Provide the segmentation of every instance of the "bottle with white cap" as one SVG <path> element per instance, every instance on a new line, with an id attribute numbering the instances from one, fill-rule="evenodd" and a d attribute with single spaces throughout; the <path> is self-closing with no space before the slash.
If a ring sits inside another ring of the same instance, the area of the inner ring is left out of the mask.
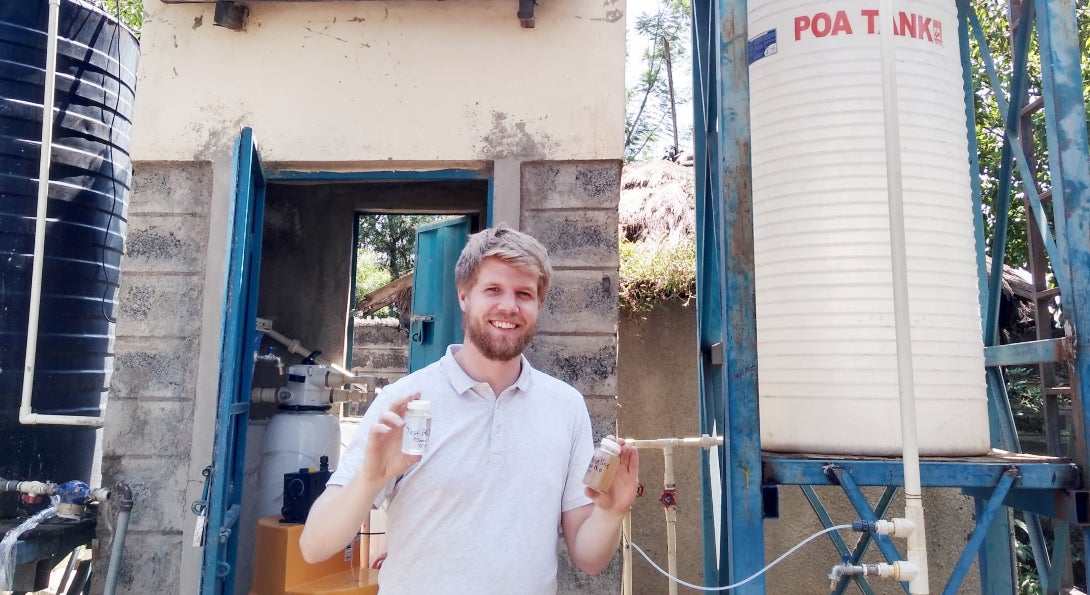
<path id="1" fill-rule="evenodd" d="M 621 446 L 609 438 L 603 438 L 599 446 L 595 451 L 592 457 L 583 481 L 585 485 L 601 493 L 606 493 L 610 490 L 619 462 L 619 456 L 621 452 Z"/>
<path id="2" fill-rule="evenodd" d="M 405 423 L 403 430 L 402 452 L 411 455 L 423 455 L 427 448 L 430 437 L 431 421 L 431 415 L 430 402 L 423 400 L 413 400 L 408 403 L 408 410 L 404 419 Z"/>

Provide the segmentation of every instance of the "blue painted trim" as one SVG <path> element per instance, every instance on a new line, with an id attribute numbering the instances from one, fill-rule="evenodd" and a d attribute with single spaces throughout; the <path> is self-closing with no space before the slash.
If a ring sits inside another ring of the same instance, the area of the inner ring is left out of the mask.
<path id="1" fill-rule="evenodd" d="M 921 480 L 924 487 L 993 488 L 1008 468 L 1015 467 L 1019 473 L 1019 487 L 1029 489 L 1074 489 L 1080 485 L 1080 469 L 1072 463 L 1058 462 L 1013 462 L 997 459 L 993 462 L 979 460 L 965 461 L 935 460 L 925 459 L 921 461 Z M 840 459 L 832 457 L 824 459 L 815 458 L 801 459 L 765 453 L 763 473 L 765 482 L 781 485 L 836 485 L 835 481 L 826 475 L 826 467 L 832 465 L 851 475 L 854 484 L 866 486 L 903 486 L 903 466 L 900 459 Z"/>
<path id="2" fill-rule="evenodd" d="M 978 515 L 976 525 L 972 535 L 958 560 L 943 592 L 944 595 L 956 595 L 975 558 L 982 546 L 993 522 L 1002 506 L 1006 495 L 1012 486 L 1016 477 L 1014 470 L 1008 470 L 1002 476 L 987 503 L 982 515 Z"/>
<path id="3" fill-rule="evenodd" d="M 984 348 L 985 366 L 1004 366 L 1025 365 L 1042 362 L 1062 362 L 1070 358 L 1072 353 L 1071 342 L 1066 338 L 1057 338 L 993 346 Z"/>
<path id="4" fill-rule="evenodd" d="M 354 362 L 354 330 L 358 304 L 356 297 L 357 293 L 357 272 L 359 264 L 359 253 L 358 249 L 360 241 L 359 235 L 361 220 L 366 215 L 356 212 L 354 218 L 351 263 L 350 297 L 349 319 L 346 331 L 346 347 L 345 362 Z M 335 406 L 334 411 L 343 411 L 340 404 Z"/>
<path id="5" fill-rule="evenodd" d="M 271 182 L 292 182 L 296 181 L 315 182 L 340 182 L 393 180 L 428 181 L 471 180 L 482 180 L 491 179 L 492 175 L 489 171 L 466 169 L 444 169 L 427 171 L 409 170 L 396 170 L 353 172 L 312 171 L 301 171 L 289 170 L 271 171 L 267 173 L 267 180 Z"/>
<path id="6" fill-rule="evenodd" d="M 484 223 L 484 228 L 492 227 L 496 223 L 494 219 L 494 206 L 495 184 L 494 176 L 489 176 L 487 179 L 487 195 L 486 216 L 486 220 Z M 514 226 L 518 224 L 518 222 L 509 224 Z"/>

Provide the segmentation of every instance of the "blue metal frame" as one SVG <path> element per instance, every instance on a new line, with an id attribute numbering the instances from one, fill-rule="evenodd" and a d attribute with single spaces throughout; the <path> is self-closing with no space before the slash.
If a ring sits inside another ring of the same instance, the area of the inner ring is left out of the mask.
<path id="1" fill-rule="evenodd" d="M 719 456 L 722 527 L 719 538 L 719 564 L 713 577 L 706 573 L 705 582 L 716 581 L 719 586 L 736 583 L 762 568 L 764 547 L 759 420 L 757 414 L 756 326 L 754 284 L 750 178 L 747 13 L 746 2 L 697 0 L 693 1 L 696 67 L 701 76 L 696 122 L 704 127 L 696 135 L 697 170 L 698 334 L 702 421 L 702 430 L 716 430 L 725 437 Z M 765 583 L 763 576 L 734 589 L 735 594 L 764 593 Z"/>
<path id="2" fill-rule="evenodd" d="M 956 592 L 975 557 L 980 565 L 982 592 L 1002 594 L 1015 592 L 1008 508 L 1024 510 L 1043 588 L 1057 589 L 1066 554 L 1068 522 L 1086 522 L 1087 495 L 1076 491 L 1090 484 L 1090 409 L 1090 255 L 1090 164 L 1074 0 L 1022 0 L 1022 26 L 1015 44 L 1015 58 L 1008 103 L 985 44 L 983 56 L 1003 112 L 1009 115 L 1002 160 L 1000 201 L 1009 200 L 1010 176 L 1017 165 L 1061 291 L 1069 338 L 999 347 L 996 327 L 999 286 L 1006 234 L 1006 219 L 1000 216 L 991 245 L 994 258 L 990 271 L 985 269 L 985 243 L 979 181 L 973 180 L 973 210 L 976 221 L 980 292 L 993 445 L 1017 452 L 1020 448 L 1000 366 L 1052 361 L 1073 362 L 1072 399 L 1076 418 L 1074 460 L 990 458 L 950 461 L 924 460 L 920 469 L 924 487 L 959 487 L 975 498 L 977 525 L 949 580 L 947 592 Z M 761 480 L 766 485 L 801 485 L 823 524 L 832 522 L 809 486 L 840 484 L 863 518 L 879 515 L 862 497 L 858 485 L 899 486 L 903 480 L 900 460 L 776 456 L 759 452 L 759 436 L 751 219 L 746 0 L 693 0 L 697 241 L 698 334 L 701 432 L 723 432 L 726 446 L 720 457 L 722 529 L 717 560 L 707 456 L 703 461 L 705 584 L 722 587 L 763 567 L 763 529 L 758 518 L 761 484 L 754 480 L 755 463 L 762 465 Z M 1018 138 L 1019 97 L 1026 82 L 1025 66 L 1034 14 L 1037 20 L 1052 189 L 1054 237 Z M 957 0 L 971 165 L 978 169 L 968 35 L 983 37 L 969 0 Z M 1036 515 L 1050 516 L 1057 531 L 1050 557 Z M 738 592 L 764 592 L 764 584 L 755 581 Z M 1090 552 L 1090 532 L 1082 529 L 1082 540 Z M 888 558 L 897 552 L 877 539 Z"/>

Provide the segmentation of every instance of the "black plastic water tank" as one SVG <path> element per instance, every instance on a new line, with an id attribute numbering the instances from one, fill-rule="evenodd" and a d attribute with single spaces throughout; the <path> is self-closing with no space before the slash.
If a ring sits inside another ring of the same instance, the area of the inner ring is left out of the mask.
<path id="1" fill-rule="evenodd" d="M 63 0 L 60 7 L 52 155 L 50 168 L 44 267 L 33 401 L 35 414 L 94 416 L 101 414 L 113 366 L 114 312 L 125 233 L 127 204 L 131 177 L 130 132 L 139 51 L 136 36 L 105 11 L 79 1 Z M 48 1 L 22 0 L 0 2 L 0 438 L 0 479 L 66 482 L 73 479 L 89 481 L 96 442 L 95 428 L 19 423 L 31 283 L 46 60 Z M 0 519 L 15 515 L 16 502 L 12 494 L 0 494 Z"/>

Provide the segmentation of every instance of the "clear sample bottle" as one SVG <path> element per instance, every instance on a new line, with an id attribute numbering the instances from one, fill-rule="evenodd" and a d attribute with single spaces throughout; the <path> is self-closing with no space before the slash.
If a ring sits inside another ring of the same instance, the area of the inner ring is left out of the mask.
<path id="1" fill-rule="evenodd" d="M 403 430 L 402 452 L 411 455 L 423 455 L 427 449 L 430 437 L 431 423 L 431 410 L 429 401 L 419 400 L 413 400 L 408 403 L 408 410 L 404 419 L 405 423 Z"/>
<path id="2" fill-rule="evenodd" d="M 583 481 L 585 485 L 599 492 L 605 493 L 610 490 L 619 462 L 621 447 L 617 442 L 608 438 L 603 438 L 599 446 L 594 452 Z"/>

